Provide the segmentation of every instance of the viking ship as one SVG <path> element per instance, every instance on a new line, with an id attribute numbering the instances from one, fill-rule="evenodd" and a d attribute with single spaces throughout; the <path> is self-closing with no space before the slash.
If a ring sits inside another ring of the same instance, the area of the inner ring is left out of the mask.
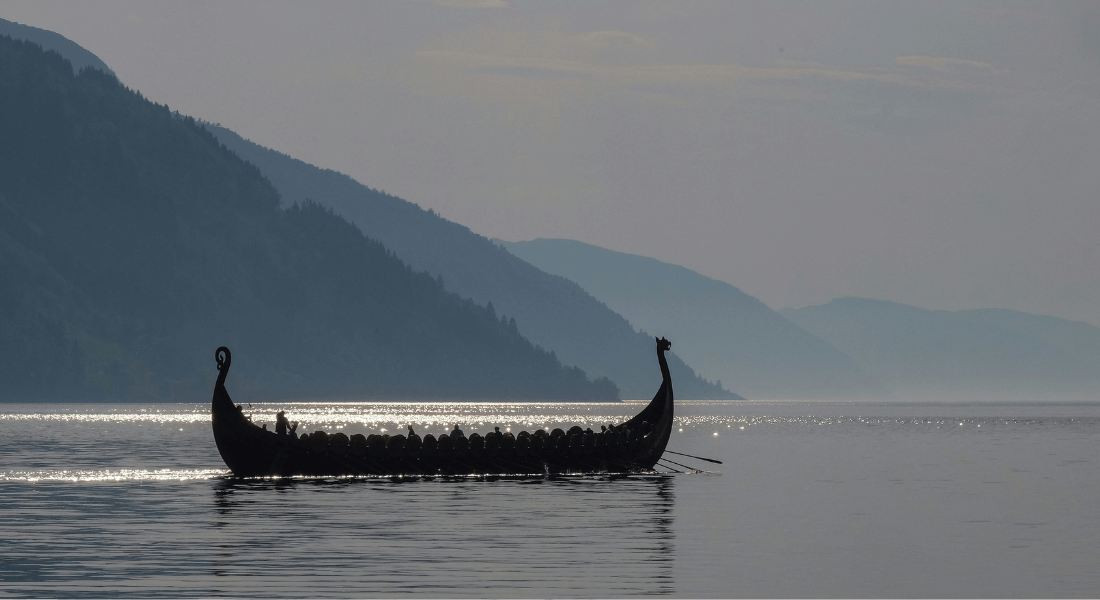
<path id="1" fill-rule="evenodd" d="M 217 348 L 215 356 L 219 373 L 212 397 L 212 428 L 217 447 L 228 468 L 238 477 L 337 476 L 383 476 L 394 477 L 453 476 L 501 476 L 538 477 L 580 474 L 625 474 L 651 472 L 662 456 L 672 432 L 674 395 L 665 354 L 672 344 L 663 338 L 657 340 L 657 355 L 663 381 L 652 401 L 633 418 L 598 432 L 576 426 L 567 431 L 561 430 L 512 433 L 464 434 L 459 430 L 436 437 L 430 433 L 422 438 L 410 428 L 408 436 L 326 434 L 323 430 L 299 437 L 284 426 L 272 432 L 253 423 L 241 406 L 233 403 L 224 385 L 231 363 L 231 352 L 224 346 Z"/>

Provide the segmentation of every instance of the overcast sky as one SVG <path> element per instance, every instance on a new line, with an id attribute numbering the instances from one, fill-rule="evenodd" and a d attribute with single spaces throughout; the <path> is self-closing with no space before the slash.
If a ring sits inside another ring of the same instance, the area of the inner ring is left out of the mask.
<path id="1" fill-rule="evenodd" d="M 64 34 L 102 58 L 127 85 L 180 112 L 223 124 L 247 138 L 430 208 L 480 234 L 516 241 L 542 237 L 569 238 L 679 264 L 737 286 L 776 308 L 799 307 L 851 294 L 943 309 L 1001 307 L 1100 322 L 1100 3 L 962 2 L 580 2 L 528 3 L 494 0 L 359 2 L 67 2 L 3 0 L 0 17 Z"/>

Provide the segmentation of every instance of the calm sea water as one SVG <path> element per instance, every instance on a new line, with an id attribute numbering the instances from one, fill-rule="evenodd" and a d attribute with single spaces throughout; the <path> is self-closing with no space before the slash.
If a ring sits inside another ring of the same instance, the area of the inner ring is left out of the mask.
<path id="1" fill-rule="evenodd" d="M 669 449 L 724 460 L 722 466 L 666 455 L 701 470 L 615 479 L 594 477 L 547 480 L 234 480 L 228 477 L 211 436 L 207 405 L 0 405 L 0 596 L 557 596 L 987 596 L 1100 596 L 1100 405 L 678 402 L 679 419 Z M 361 432 L 402 430 L 411 422 L 419 433 L 440 433 L 459 421 L 467 432 L 511 427 L 513 431 L 573 424 L 597 426 L 637 412 L 638 404 L 462 404 L 306 403 L 252 406 L 257 419 L 270 421 L 281 407 L 306 430 Z"/>

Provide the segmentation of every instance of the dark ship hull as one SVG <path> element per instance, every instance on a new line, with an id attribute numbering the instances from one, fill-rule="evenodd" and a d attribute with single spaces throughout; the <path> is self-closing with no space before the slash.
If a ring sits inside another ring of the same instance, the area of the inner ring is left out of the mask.
<path id="1" fill-rule="evenodd" d="M 546 475 L 649 472 L 663 455 L 673 429 L 674 395 L 664 353 L 671 345 L 664 339 L 658 341 L 658 358 L 664 380 L 653 400 L 635 417 L 604 432 L 581 432 L 576 426 L 568 433 L 554 429 L 554 434 L 521 432 L 516 438 L 509 434 L 458 436 L 370 436 L 317 435 L 296 437 L 293 432 L 273 432 L 255 425 L 231 399 L 224 385 L 231 361 L 230 351 L 223 346 L 216 351 L 219 373 L 212 400 L 212 423 L 215 440 L 222 458 L 234 475 L 242 477 L 293 476 L 321 477 L 326 476 L 542 476 Z"/>

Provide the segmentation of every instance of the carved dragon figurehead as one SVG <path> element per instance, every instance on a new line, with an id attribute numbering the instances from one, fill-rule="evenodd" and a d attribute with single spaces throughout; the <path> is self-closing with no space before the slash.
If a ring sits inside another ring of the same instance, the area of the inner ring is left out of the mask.
<path id="1" fill-rule="evenodd" d="M 217 366 L 219 373 L 217 383 L 218 386 L 223 386 L 231 363 L 231 352 L 227 347 L 223 346 L 217 348 L 215 355 Z"/>

